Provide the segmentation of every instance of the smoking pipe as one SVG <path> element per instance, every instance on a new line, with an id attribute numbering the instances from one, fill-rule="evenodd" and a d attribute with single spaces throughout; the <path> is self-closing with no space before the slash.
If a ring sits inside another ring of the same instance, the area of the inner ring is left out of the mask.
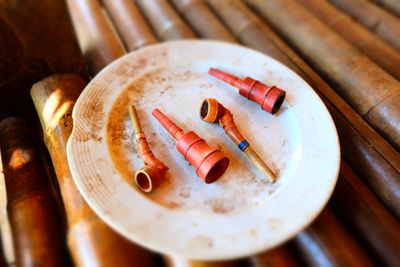
<path id="1" fill-rule="evenodd" d="M 140 156 L 144 162 L 145 166 L 139 170 L 135 174 L 135 182 L 137 185 L 143 192 L 148 193 L 150 192 L 161 184 L 165 177 L 166 171 L 169 169 L 159 159 L 155 157 L 150 148 L 140 124 L 138 116 L 134 104 L 129 109 L 130 118 L 133 124 L 134 132 L 136 141 L 138 145 L 139 151 Z"/>
<path id="2" fill-rule="evenodd" d="M 262 109 L 272 114 L 274 114 L 278 111 L 282 104 L 284 100 L 286 95 L 285 91 L 275 86 L 268 86 L 250 77 L 243 78 L 243 80 L 237 77 L 230 74 L 214 68 L 209 68 L 209 74 L 239 89 L 239 94 L 259 104 Z"/>
<path id="3" fill-rule="evenodd" d="M 186 133 L 180 128 L 157 108 L 152 111 L 153 115 L 177 142 L 176 148 L 184 157 L 188 161 L 196 168 L 196 173 L 206 184 L 214 182 L 223 175 L 229 164 L 229 160 L 220 150 L 211 148 L 209 145 L 194 132 L 190 131 Z"/>
<path id="4" fill-rule="evenodd" d="M 276 178 L 274 174 L 260 157 L 256 153 L 252 148 L 248 142 L 241 134 L 235 125 L 232 113 L 221 104 L 217 100 L 212 98 L 209 98 L 204 100 L 201 106 L 200 111 L 200 116 L 202 120 L 210 123 L 214 123 L 218 121 L 225 131 L 225 132 L 229 137 L 238 147 L 251 161 L 267 178 L 270 182 L 274 182 Z"/>

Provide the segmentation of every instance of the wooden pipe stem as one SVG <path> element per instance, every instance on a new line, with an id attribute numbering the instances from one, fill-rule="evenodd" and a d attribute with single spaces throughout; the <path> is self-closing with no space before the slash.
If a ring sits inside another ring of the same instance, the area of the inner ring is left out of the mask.
<path id="1" fill-rule="evenodd" d="M 175 139 L 177 142 L 177 149 L 185 158 L 188 161 L 196 168 L 196 174 L 206 183 L 211 183 L 216 181 L 222 176 L 229 165 L 229 160 L 220 150 L 211 148 L 205 141 L 198 136 L 195 132 L 191 131 L 186 133 L 180 128 L 158 109 L 154 109 L 152 113 L 153 115 L 162 125 Z"/>
<path id="2" fill-rule="evenodd" d="M 274 182 L 276 181 L 276 177 L 274 173 L 272 171 L 267 165 L 259 156 L 253 149 L 250 145 L 248 147 L 244 149 L 244 153 L 263 175 L 267 178 L 269 182 Z"/>
<path id="3" fill-rule="evenodd" d="M 185 132 L 171 120 L 163 113 L 158 109 L 157 108 L 153 110 L 152 114 L 161 124 L 169 133 L 175 140 L 179 140 L 184 134 L 185 136 Z"/>
<path id="4" fill-rule="evenodd" d="M 202 120 L 210 123 L 214 123 L 218 121 L 220 125 L 228 136 L 249 159 L 261 172 L 270 182 L 274 182 L 276 178 L 274 174 L 264 161 L 260 158 L 250 145 L 248 141 L 243 137 L 237 128 L 234 121 L 232 113 L 221 104 L 217 100 L 212 98 L 207 98 L 209 99 L 204 100 L 201 106 L 200 111 L 200 116 Z"/>
<path id="5" fill-rule="evenodd" d="M 278 111 L 282 104 L 284 100 L 286 95 L 285 91 L 275 86 L 268 86 L 260 82 L 249 77 L 242 79 L 230 74 L 214 68 L 209 68 L 209 74 L 239 89 L 239 94 L 254 102 L 258 103 L 262 109 L 270 113 L 274 114 Z"/>
<path id="6" fill-rule="evenodd" d="M 135 182 L 137 185 L 143 192 L 148 193 L 155 189 L 165 178 L 165 174 L 168 169 L 159 159 L 155 157 L 150 148 L 140 124 L 136 109 L 134 105 L 131 105 L 129 109 L 130 118 L 133 124 L 135 138 L 139 148 L 139 154 L 144 162 L 145 167 L 141 169 L 135 173 Z"/>

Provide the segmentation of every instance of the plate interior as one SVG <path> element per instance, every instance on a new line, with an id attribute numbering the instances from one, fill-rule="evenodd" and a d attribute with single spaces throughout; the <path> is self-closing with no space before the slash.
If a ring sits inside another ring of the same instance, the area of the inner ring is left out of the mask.
<path id="1" fill-rule="evenodd" d="M 146 72 L 132 80 L 124 89 L 113 105 L 107 124 L 107 144 L 113 163 L 121 176 L 137 190 L 133 182 L 134 172 L 143 167 L 143 163 L 137 151 L 131 122 L 126 108 L 133 104 L 137 107 L 141 123 L 153 152 L 169 167 L 166 182 L 151 194 L 145 194 L 149 199 L 167 208 L 180 211 L 195 210 L 204 214 L 238 212 L 261 204 L 282 185 L 292 179 L 301 154 L 301 144 L 300 133 L 296 116 L 290 106 L 290 95 L 277 115 L 268 114 L 255 104 L 238 95 L 236 89 L 209 76 L 206 72 L 215 62 L 203 61 L 200 62 L 183 62 L 176 65 L 163 65 Z M 175 148 L 176 142 L 151 115 L 152 109 L 156 107 L 161 110 L 186 131 L 194 131 L 203 138 L 213 147 L 219 148 L 230 160 L 230 166 L 223 176 L 214 184 L 206 184 L 197 177 L 194 169 Z M 198 115 L 202 101 L 207 98 L 215 98 L 232 111 L 237 126 L 256 151 L 271 167 L 278 175 L 277 183 L 269 183 L 225 134 L 219 123 L 211 124 L 203 122 Z M 232 70 L 228 65 L 223 68 Z"/>

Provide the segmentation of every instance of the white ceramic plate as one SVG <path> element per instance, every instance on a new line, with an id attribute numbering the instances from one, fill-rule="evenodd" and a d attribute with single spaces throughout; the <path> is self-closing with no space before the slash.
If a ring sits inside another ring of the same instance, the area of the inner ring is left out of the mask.
<path id="1" fill-rule="evenodd" d="M 292 237 L 310 223 L 319 213 L 331 195 L 337 178 L 340 155 L 337 134 L 332 119 L 320 99 L 307 83 L 285 66 L 267 56 L 243 47 L 219 42 L 201 41 L 180 41 L 154 45 L 126 55 L 107 67 L 90 82 L 78 100 L 73 111 L 74 129 L 68 143 L 68 159 L 73 176 L 80 191 L 88 203 L 101 218 L 125 237 L 153 250 L 194 259 L 225 259 L 239 257 L 262 251 L 277 245 Z M 211 146 L 218 147 L 230 158 L 231 163 L 227 171 L 216 183 L 206 185 L 196 176 L 194 170 L 175 149 L 175 142 L 150 114 L 154 107 L 159 108 L 186 131 L 193 130 L 206 140 Z M 276 183 L 272 184 L 261 180 L 257 171 L 224 133 L 218 124 L 212 125 L 199 120 L 199 110 L 202 100 L 208 97 L 217 98 L 223 105 L 232 111 L 239 129 L 263 159 L 272 164 L 279 175 Z M 165 183 L 151 194 L 145 195 L 135 187 L 133 181 L 134 172 L 143 166 L 136 149 L 127 107 L 135 103 L 145 133 L 154 152 L 170 169 Z M 242 77 L 250 76 L 268 84 L 286 89 L 287 97 L 280 111 L 275 115 L 268 114 L 257 105 L 240 96 L 235 89 L 207 74 L 209 67 L 216 67 Z"/>

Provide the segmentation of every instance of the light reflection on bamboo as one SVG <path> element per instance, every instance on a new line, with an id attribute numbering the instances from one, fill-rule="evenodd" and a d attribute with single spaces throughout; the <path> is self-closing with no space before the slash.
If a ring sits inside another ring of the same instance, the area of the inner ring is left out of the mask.
<path id="1" fill-rule="evenodd" d="M 44 107 L 43 112 L 44 124 L 46 124 L 48 129 L 52 129 L 57 126 L 61 118 L 65 115 L 67 111 L 71 109 L 74 104 L 74 102 L 69 100 L 63 101 L 65 102 L 60 103 L 60 98 L 62 98 L 62 94 L 61 89 L 57 88 L 56 91 L 51 94 Z"/>

